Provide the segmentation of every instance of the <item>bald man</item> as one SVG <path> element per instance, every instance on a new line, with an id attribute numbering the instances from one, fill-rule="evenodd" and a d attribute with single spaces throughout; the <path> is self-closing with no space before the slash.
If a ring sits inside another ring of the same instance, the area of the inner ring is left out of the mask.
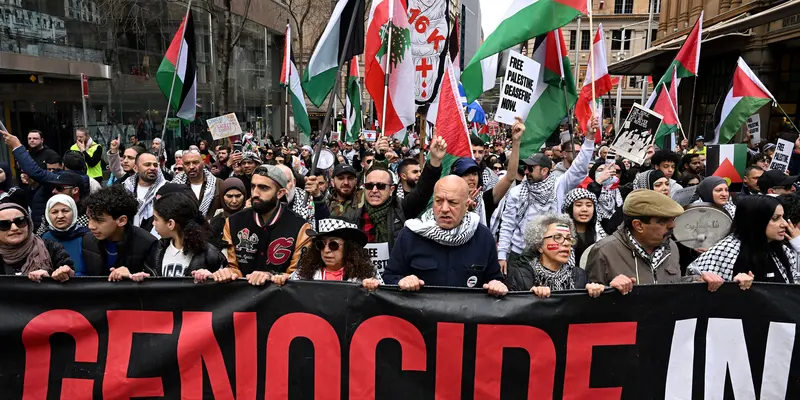
<path id="1" fill-rule="evenodd" d="M 508 290 L 504 283 L 497 257 L 496 245 L 489 229 L 480 222 L 480 217 L 474 212 L 467 212 L 469 191 L 467 183 L 459 176 L 451 175 L 439 180 L 434 187 L 433 210 L 423 214 L 420 219 L 407 220 L 405 226 L 399 233 L 383 276 L 385 284 L 397 284 L 401 290 L 418 291 L 425 285 L 436 286 L 479 288 L 487 289 L 490 295 L 503 296 Z"/>

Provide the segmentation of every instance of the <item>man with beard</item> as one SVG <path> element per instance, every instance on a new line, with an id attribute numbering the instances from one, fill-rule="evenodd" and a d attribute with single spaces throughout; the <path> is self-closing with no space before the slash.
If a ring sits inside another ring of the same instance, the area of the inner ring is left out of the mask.
<path id="1" fill-rule="evenodd" d="M 239 173 L 235 173 L 234 176 L 240 179 L 245 186 L 246 192 L 246 197 L 250 198 L 251 177 L 252 177 L 257 166 L 261 164 L 260 156 L 255 152 L 248 151 L 242 153 L 241 158 L 240 167 L 241 169 Z"/>
<path id="2" fill-rule="evenodd" d="M 432 213 L 426 213 L 419 219 L 412 219 L 408 221 L 398 237 L 383 277 L 385 284 L 396 284 L 404 291 L 418 291 L 425 285 L 475 288 L 482 287 L 491 295 L 502 296 L 508 292 L 508 288 L 503 284 L 493 236 L 487 227 L 479 223 L 479 217 L 473 212 L 468 212 L 467 205 L 469 197 L 468 186 L 463 179 L 451 175 L 443 178 L 436 182 Z"/>
<path id="3" fill-rule="evenodd" d="M 306 221 L 289 210 L 280 201 L 286 196 L 288 181 L 280 167 L 269 165 L 261 165 L 255 169 L 252 179 L 251 208 L 247 208 L 229 217 L 224 228 L 223 240 L 230 245 L 226 249 L 227 266 L 212 274 L 214 281 L 221 282 L 231 281 L 245 276 L 250 284 L 262 285 L 271 278 L 273 273 L 293 273 L 302 254 L 311 241 L 306 232 L 311 229 L 311 225 Z"/>
<path id="4" fill-rule="evenodd" d="M 123 185 L 127 191 L 133 194 L 139 202 L 138 210 L 133 219 L 133 225 L 141 228 L 148 232 L 152 230 L 153 212 L 153 207 L 158 190 L 167 182 L 164 177 L 161 170 L 157 159 L 155 155 L 151 153 L 141 153 L 135 158 L 134 174 L 124 181 Z"/>
<path id="5" fill-rule="evenodd" d="M 28 152 L 41 169 L 46 169 L 46 160 L 51 159 L 59 158 L 59 155 L 53 150 L 44 144 L 44 140 L 42 136 L 42 132 L 38 130 L 30 130 L 27 138 L 28 146 Z"/>
<path id="6" fill-rule="evenodd" d="M 491 169 L 485 165 L 484 158 L 486 154 L 486 147 L 484 142 L 479 138 L 471 135 L 470 139 L 473 157 L 474 161 L 478 164 L 483 184 L 483 190 L 490 190 L 498 183 L 498 177 L 492 173 Z"/>
<path id="7" fill-rule="evenodd" d="M 212 164 L 217 166 L 218 171 L 215 175 L 219 178 L 223 180 L 230 176 L 231 170 L 228 164 L 230 153 L 229 147 L 219 146 L 216 154 L 216 163 Z"/>
<path id="8" fill-rule="evenodd" d="M 357 173 L 353 167 L 346 164 L 339 164 L 334 169 L 332 175 L 332 184 L 329 195 L 325 202 L 330 212 L 330 216 L 336 218 L 344 220 L 351 223 L 357 224 L 360 216 L 359 211 L 364 206 L 364 196 L 362 191 L 356 189 Z"/>
<path id="9" fill-rule="evenodd" d="M 132 175 L 134 174 L 135 160 L 138 154 L 144 152 L 144 149 L 138 146 L 133 146 L 129 148 L 125 149 L 121 158 L 119 152 L 120 144 L 119 135 L 116 139 L 111 141 L 109 150 L 107 153 L 109 168 L 111 172 L 111 175 L 106 185 L 109 186 L 123 182 Z"/>
<path id="10" fill-rule="evenodd" d="M 359 212 L 359 218 L 356 223 L 363 232 L 367 233 L 369 243 L 375 243 L 388 246 L 388 251 L 392 250 L 396 237 L 404 225 L 406 218 L 415 218 L 425 210 L 434 191 L 434 185 L 441 175 L 441 164 L 446 151 L 446 144 L 443 138 L 437 136 L 432 139 L 430 154 L 430 159 L 424 168 L 418 183 L 411 193 L 401 199 L 393 195 L 395 189 L 390 172 L 384 166 L 376 165 L 367 171 L 364 183 L 366 202 Z"/>
<path id="11" fill-rule="evenodd" d="M 399 164 L 397 170 L 401 186 L 398 189 L 396 195 L 401 199 L 410 193 L 416 187 L 421 175 L 421 170 L 419 162 L 416 158 L 405 158 Z"/>
<path id="12" fill-rule="evenodd" d="M 700 154 L 694 154 L 690 153 L 685 155 L 682 159 L 683 171 L 703 177 L 705 173 L 705 166 Z"/>
<path id="13" fill-rule="evenodd" d="M 177 174 L 171 183 L 183 184 L 191 187 L 193 193 L 199 204 L 199 209 L 201 213 L 206 219 L 210 219 L 221 206 L 221 200 L 220 196 L 221 186 L 221 181 L 205 169 L 205 163 L 203 155 L 198 150 L 188 150 L 183 153 L 182 159 L 183 163 L 184 173 Z"/>
<path id="14" fill-rule="evenodd" d="M 557 178 L 551 174 L 554 162 L 541 153 L 537 153 L 524 160 L 526 167 L 526 181 L 510 190 L 503 213 L 498 244 L 498 256 L 502 272 L 507 273 L 507 265 L 514 265 L 517 258 L 522 254 L 524 243 L 523 233 L 526 227 L 533 217 L 540 214 L 560 212 L 565 195 L 570 190 L 578 186 L 588 176 L 588 167 L 594 151 L 594 142 L 592 137 L 587 136 L 580 148 L 580 152 L 564 175 Z M 600 123 L 595 119 L 591 124 L 589 131 L 594 132 Z"/>

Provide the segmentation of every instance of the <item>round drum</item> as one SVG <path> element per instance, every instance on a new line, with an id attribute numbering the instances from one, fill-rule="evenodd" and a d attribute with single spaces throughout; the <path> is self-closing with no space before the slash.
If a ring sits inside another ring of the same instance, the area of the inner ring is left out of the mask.
<path id="1" fill-rule="evenodd" d="M 693 249 L 701 248 L 708 249 L 729 234 L 732 223 L 732 220 L 724 210 L 715 206 L 710 203 L 695 203 L 686 207 L 684 213 L 675 219 L 675 227 L 673 233 L 676 242 Z"/>
<path id="2" fill-rule="evenodd" d="M 317 168 L 322 170 L 326 170 L 330 168 L 335 164 L 336 158 L 333 152 L 327 149 L 321 149 L 317 163 Z"/>

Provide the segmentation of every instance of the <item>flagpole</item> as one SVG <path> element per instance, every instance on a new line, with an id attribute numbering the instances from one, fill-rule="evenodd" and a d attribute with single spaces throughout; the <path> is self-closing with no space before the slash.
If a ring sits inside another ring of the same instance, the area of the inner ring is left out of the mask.
<path id="1" fill-rule="evenodd" d="M 676 117 L 677 123 L 680 130 L 684 139 L 688 139 L 687 138 L 680 122 L 680 120 L 679 116 L 677 112 L 676 105 L 674 104 L 672 99 L 670 93 L 669 89 L 667 89 L 665 84 L 662 83 L 661 91 L 662 90 L 667 90 L 667 98 L 670 105 Z M 674 85 L 678 83 L 673 80 L 672 84 Z M 677 90 L 676 88 L 676 92 L 677 94 Z"/>
<path id="2" fill-rule="evenodd" d="M 792 120 L 785 111 L 775 99 L 773 98 L 774 103 L 781 111 L 792 126 L 798 133 L 800 133 L 800 129 L 796 126 Z"/>
<path id="3" fill-rule="evenodd" d="M 574 157 L 574 141 L 572 123 L 573 112 L 569 104 L 568 95 L 566 87 L 565 76 L 563 65 L 563 56 L 561 53 L 561 45 L 563 42 L 563 31 L 556 29 L 553 34 L 557 36 L 555 43 L 561 67 L 560 69 L 561 75 L 561 85 L 564 96 L 567 115 L 569 117 L 568 130 L 570 137 L 570 141 L 573 145 L 569 147 L 569 152 L 573 153 Z"/>
<path id="4" fill-rule="evenodd" d="M 384 79 L 384 88 L 382 108 L 382 115 L 380 127 L 383 136 L 388 135 L 385 130 L 386 106 L 387 101 L 389 81 L 390 77 L 392 64 L 391 63 L 391 54 L 393 23 L 394 0 L 388 0 L 389 2 L 388 9 L 389 7 L 388 16 L 388 36 L 386 54 L 386 73 Z"/>
<path id="5" fill-rule="evenodd" d="M 328 107 L 318 142 L 315 147 L 315 153 L 313 158 L 311 172 L 315 171 L 321 152 L 323 143 L 330 132 L 331 126 L 331 118 L 337 90 L 331 90 L 331 94 Z M 345 61 L 345 57 L 349 48 L 353 31 L 355 25 L 357 12 L 353 11 L 350 21 L 343 48 L 344 49 L 338 61 L 334 86 L 334 88 L 339 88 L 341 84 L 341 68 Z M 354 10 L 358 10 L 361 0 L 354 0 Z"/>
<path id="6" fill-rule="evenodd" d="M 698 78 L 696 75 L 693 79 L 693 83 L 692 98 L 690 112 L 690 122 L 689 129 L 691 135 L 693 132 L 694 123 L 695 101 L 697 80 Z M 684 133 L 684 139 L 688 139 Z M 677 116 L 677 111 L 676 114 Z"/>
<path id="7" fill-rule="evenodd" d="M 168 98 L 168 102 L 163 123 L 161 137 L 161 145 L 156 158 L 160 168 L 160 158 L 162 153 L 164 153 L 166 145 L 165 140 L 165 135 L 167 127 L 167 123 L 170 107 L 171 109 L 171 102 L 173 95 L 174 87 L 178 70 L 180 66 L 181 55 L 183 49 L 182 40 L 180 41 L 178 50 L 177 61 L 173 74 L 171 86 Z M 181 39 L 185 34 L 186 26 L 188 22 L 188 17 L 191 10 L 191 5 L 193 0 L 188 0 L 187 9 L 183 21 L 183 29 L 181 32 Z M 167 157 L 165 154 L 165 165 Z"/>
<path id="8" fill-rule="evenodd" d="M 287 79 L 285 87 L 285 95 L 284 114 L 285 119 L 284 124 L 285 132 L 287 139 L 289 136 L 289 88 L 291 85 L 291 69 L 290 65 L 292 61 L 290 60 L 284 60 L 284 63 L 288 63 L 290 64 L 285 66 L 287 73 Z M 289 54 L 291 54 L 291 35 L 288 36 L 287 39 L 289 41 L 286 45 L 289 49 Z M 290 35 L 291 33 L 290 21 L 287 18 L 287 25 Z M 297 140 L 299 141 L 299 134 Z M 286 57 L 286 54 L 283 55 Z"/>
<path id="9" fill-rule="evenodd" d="M 596 101 L 595 78 L 595 67 L 596 61 L 594 58 L 594 36 L 591 36 L 591 33 L 594 33 L 593 26 L 593 19 L 591 6 L 593 2 L 589 1 L 590 7 L 588 11 L 590 38 L 590 54 L 589 58 L 591 62 L 591 81 L 592 103 L 591 105 L 592 113 L 591 113 L 593 121 L 596 117 Z M 590 124 L 588 127 L 587 125 L 587 131 L 589 128 Z M 592 136 L 596 133 L 592 132 Z"/>

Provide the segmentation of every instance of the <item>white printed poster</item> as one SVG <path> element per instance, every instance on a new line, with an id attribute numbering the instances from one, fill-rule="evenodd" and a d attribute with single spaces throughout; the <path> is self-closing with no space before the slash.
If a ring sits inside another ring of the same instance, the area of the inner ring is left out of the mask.
<path id="1" fill-rule="evenodd" d="M 501 95 L 495 115 L 494 120 L 509 125 L 513 125 L 517 116 L 525 120 L 535 100 L 534 93 L 539 75 L 540 65 L 535 61 L 515 51 L 510 51 L 504 79 L 501 91 Z"/>
<path id="2" fill-rule="evenodd" d="M 389 260 L 390 256 L 389 252 L 388 243 L 370 243 L 365 246 L 369 253 L 371 259 L 376 270 L 382 275 Z"/>
<path id="3" fill-rule="evenodd" d="M 242 130 L 235 113 L 231 113 L 206 120 L 206 122 L 210 130 L 214 140 L 218 140 L 223 138 L 242 134 Z"/>

